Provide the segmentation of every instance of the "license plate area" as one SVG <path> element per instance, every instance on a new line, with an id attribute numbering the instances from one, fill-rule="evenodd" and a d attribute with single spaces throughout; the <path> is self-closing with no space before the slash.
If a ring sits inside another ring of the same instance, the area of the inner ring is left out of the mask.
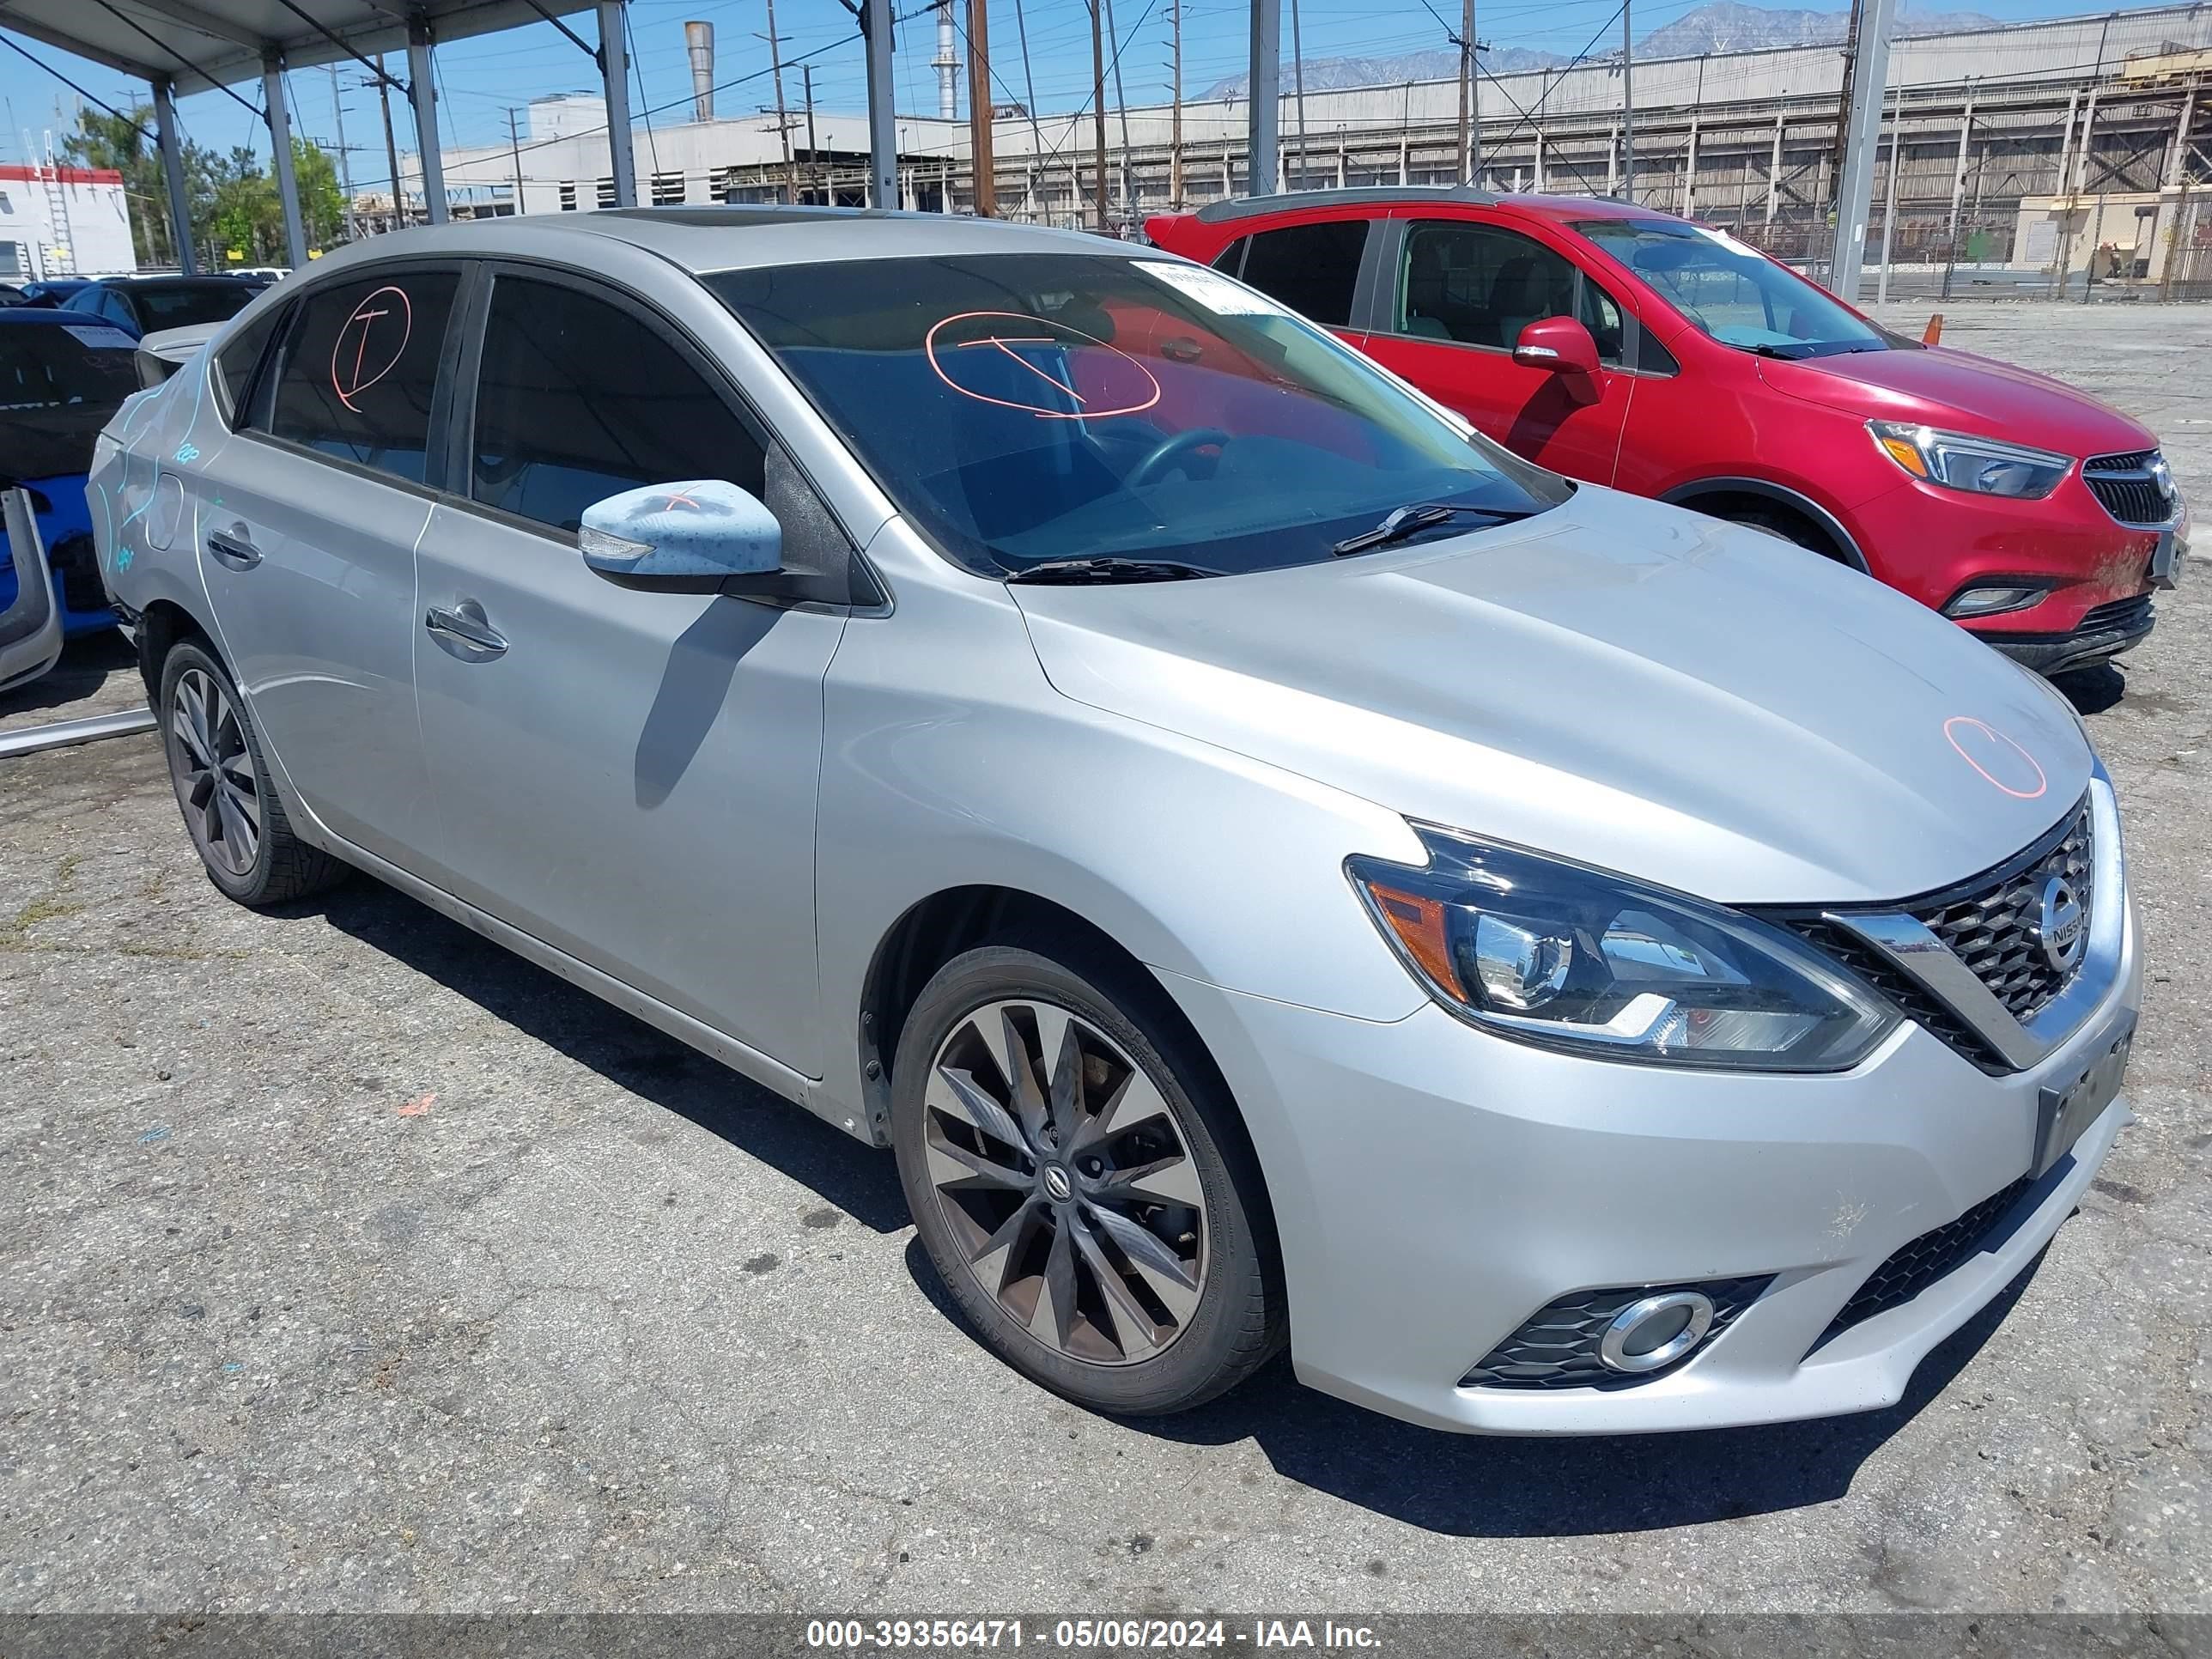
<path id="1" fill-rule="evenodd" d="M 2185 556 L 2187 546 L 2176 530 L 2169 529 L 2159 532 L 2148 569 L 2149 579 L 2155 587 L 2171 589 L 2176 587 L 2182 559 Z"/>
<path id="2" fill-rule="evenodd" d="M 2085 1070 L 2065 1087 L 2039 1091 L 2037 1158 L 2030 1174 L 2039 1179 L 2066 1155 L 2088 1126 L 2099 1118 L 2119 1091 L 2131 1048 L 2136 1022 L 2131 1017 L 2106 1037 Z"/>

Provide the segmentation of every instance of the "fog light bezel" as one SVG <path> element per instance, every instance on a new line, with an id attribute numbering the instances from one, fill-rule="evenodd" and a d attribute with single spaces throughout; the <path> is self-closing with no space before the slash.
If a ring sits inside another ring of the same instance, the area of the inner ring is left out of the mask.
<path id="1" fill-rule="evenodd" d="M 2027 578 L 1976 578 L 1960 587 L 1944 605 L 1941 613 L 1953 621 L 1971 623 L 2029 610 L 2042 603 L 2053 592 L 2051 583 Z M 2002 592 L 2014 595 L 2005 603 L 1982 608 L 1967 608 L 1967 601 L 1977 594 Z"/>
<path id="2" fill-rule="evenodd" d="M 1621 1310 L 1607 1324 L 1599 1346 L 1599 1360 L 1607 1369 L 1628 1376 L 1662 1370 L 1686 1357 L 1704 1341 L 1715 1323 L 1716 1310 L 1711 1298 L 1700 1291 L 1686 1289 L 1667 1291 L 1639 1298 Z M 1676 1334 L 1648 1352 L 1631 1354 L 1626 1346 L 1636 1329 L 1652 1320 L 1686 1308 L 1689 1319 Z"/>

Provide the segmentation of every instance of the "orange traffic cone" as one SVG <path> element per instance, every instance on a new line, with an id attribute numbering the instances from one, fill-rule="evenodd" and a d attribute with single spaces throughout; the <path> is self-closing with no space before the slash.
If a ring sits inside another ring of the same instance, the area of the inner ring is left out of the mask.
<path id="1" fill-rule="evenodd" d="M 1936 345 L 1940 343 L 1943 321 L 1942 313 L 1932 313 L 1923 332 L 1922 343 L 1925 345 Z"/>

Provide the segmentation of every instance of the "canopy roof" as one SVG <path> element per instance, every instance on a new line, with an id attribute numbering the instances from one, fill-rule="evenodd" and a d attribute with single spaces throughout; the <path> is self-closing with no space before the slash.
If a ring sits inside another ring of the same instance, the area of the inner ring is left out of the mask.
<path id="1" fill-rule="evenodd" d="M 549 15 L 590 10 L 593 0 L 0 0 L 0 26 L 149 81 L 172 79 L 178 94 L 259 79 L 265 52 L 281 52 L 289 68 L 300 68 L 405 49 L 410 15 L 425 17 L 438 41 L 447 41 L 523 26 Z"/>

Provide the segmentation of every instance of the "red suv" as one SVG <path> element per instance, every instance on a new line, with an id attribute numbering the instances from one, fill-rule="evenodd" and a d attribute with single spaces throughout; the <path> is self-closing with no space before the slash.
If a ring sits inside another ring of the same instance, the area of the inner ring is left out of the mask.
<path id="1" fill-rule="evenodd" d="M 1237 276 L 1340 334 L 1511 449 L 1554 471 L 1764 528 L 1879 577 L 2046 674 L 2094 664 L 2133 647 L 2152 629 L 2151 588 L 2172 586 L 2187 533 L 2187 515 L 2153 433 L 2060 382 L 1995 362 L 1890 334 L 1808 280 L 1722 232 L 1646 209 L 1589 198 L 1399 187 L 1231 200 L 1146 223 L 1155 243 Z"/>

